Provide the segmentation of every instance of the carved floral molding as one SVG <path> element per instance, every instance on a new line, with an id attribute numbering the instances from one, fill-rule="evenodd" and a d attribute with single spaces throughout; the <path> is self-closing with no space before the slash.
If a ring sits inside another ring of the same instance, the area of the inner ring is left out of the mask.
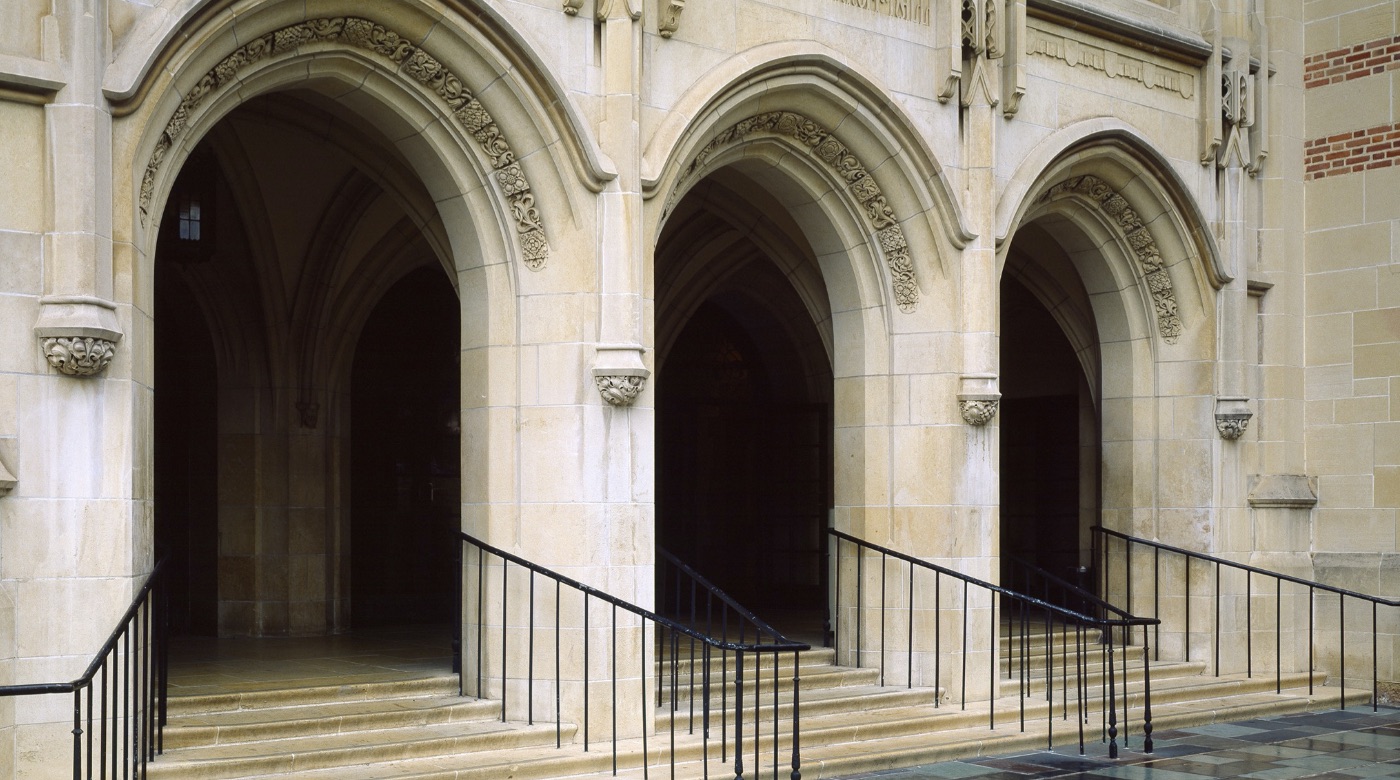
<path id="1" fill-rule="evenodd" d="M 994 418 L 999 408 L 999 399 L 959 399 L 959 407 L 962 418 L 968 424 L 974 426 L 984 426 Z"/>
<path id="2" fill-rule="evenodd" d="M 644 387 L 646 377 L 637 375 L 608 375 L 600 374 L 594 376 L 595 385 L 603 399 L 612 406 L 621 407 L 630 406 L 636 399 Z"/>
<path id="3" fill-rule="evenodd" d="M 66 375 L 84 377 L 94 376 L 102 371 L 111 361 L 115 353 L 116 342 L 103 338 L 85 337 L 48 337 L 41 340 L 41 344 L 46 360 L 52 367 Z"/>
<path id="4" fill-rule="evenodd" d="M 1183 330 L 1172 282 L 1164 267 L 1164 262 L 1153 237 L 1140 217 L 1127 201 L 1105 181 L 1093 175 L 1084 175 L 1068 179 L 1050 188 L 1041 200 L 1047 200 L 1065 194 L 1075 194 L 1094 202 L 1119 229 L 1127 243 L 1133 250 L 1153 301 L 1159 333 L 1167 343 L 1176 343 Z"/>
<path id="5" fill-rule="evenodd" d="M 143 175 L 140 193 L 141 223 L 147 225 L 155 178 L 168 152 L 187 128 L 190 117 L 208 95 L 236 80 L 239 72 L 250 65 L 309 44 L 339 43 L 379 56 L 433 92 L 440 99 L 491 162 L 497 186 L 514 221 L 524 260 L 529 269 L 538 270 L 547 262 L 550 249 L 530 185 L 500 126 L 455 73 L 439 60 L 398 33 L 370 20 L 354 17 L 315 18 L 270 32 L 237 48 L 200 79 L 181 102 L 161 134 Z"/>
<path id="6" fill-rule="evenodd" d="M 919 290 L 907 242 L 897 218 L 878 184 L 855 154 L 828 129 L 801 114 L 784 111 L 777 111 L 757 115 L 743 120 L 716 135 L 695 157 L 683 172 L 664 213 L 669 214 L 684 188 L 681 184 L 693 178 L 718 151 L 755 136 L 777 136 L 791 139 L 845 183 L 849 193 L 860 205 L 868 225 L 884 255 L 890 274 L 896 303 L 902 311 L 911 312 L 918 306 Z"/>

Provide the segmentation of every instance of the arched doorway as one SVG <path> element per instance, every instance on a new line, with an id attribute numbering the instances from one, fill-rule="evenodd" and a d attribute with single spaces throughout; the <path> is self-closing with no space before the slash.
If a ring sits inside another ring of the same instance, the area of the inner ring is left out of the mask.
<path id="1" fill-rule="evenodd" d="M 766 201 L 757 184 L 730 170 L 695 188 L 676 208 L 658 245 L 657 494 L 657 542 L 781 631 L 819 637 L 826 606 L 826 530 L 832 499 L 832 375 L 827 350 L 807 301 L 813 294 L 826 297 L 809 251 L 782 224 L 788 218 L 774 202 Z"/>
<path id="2" fill-rule="evenodd" d="M 446 244 L 432 199 L 392 143 L 359 115 L 314 89 L 292 89 L 247 100 L 217 123 L 191 152 L 167 200 L 156 250 L 156 538 L 177 555 L 177 629 L 222 636 L 317 635 L 376 625 L 448 619 L 451 530 L 458 525 L 459 305 L 440 252 Z M 385 412 L 408 409 L 408 421 Z"/>
<path id="3" fill-rule="evenodd" d="M 1000 284 L 1000 532 L 1003 582 L 1014 588 L 1027 584 L 1025 563 L 1073 583 L 1092 587 L 1090 528 L 1098 521 L 1100 448 L 1099 413 L 1094 391 L 1098 384 L 1099 364 L 1096 330 L 1088 297 L 1071 261 L 1051 233 L 1034 223 L 1018 232 L 1009 253 Z"/>

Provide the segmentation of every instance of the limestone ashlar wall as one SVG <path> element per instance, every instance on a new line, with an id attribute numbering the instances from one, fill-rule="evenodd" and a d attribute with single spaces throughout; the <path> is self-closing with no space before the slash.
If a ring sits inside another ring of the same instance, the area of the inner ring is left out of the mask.
<path id="1" fill-rule="evenodd" d="M 1315 3 L 1307 6 L 1304 76 L 1306 113 L 1305 164 L 1308 281 L 1306 288 L 1307 365 L 1306 376 L 1307 468 L 1319 478 L 1319 503 L 1314 515 L 1313 549 L 1318 576 L 1329 583 L 1386 596 L 1400 592 L 1400 421 L 1400 196 L 1400 136 L 1395 99 L 1400 76 L 1400 3 Z M 1352 677 L 1356 669 L 1369 676 L 1371 610 L 1347 604 L 1348 678 L 1352 684 L 1370 684 Z M 1381 610 L 1380 679 L 1397 680 L 1395 657 L 1400 620 L 1397 610 Z M 1320 658 L 1322 667 L 1335 670 L 1335 658 Z M 1335 607 L 1326 615 L 1336 631 Z"/>

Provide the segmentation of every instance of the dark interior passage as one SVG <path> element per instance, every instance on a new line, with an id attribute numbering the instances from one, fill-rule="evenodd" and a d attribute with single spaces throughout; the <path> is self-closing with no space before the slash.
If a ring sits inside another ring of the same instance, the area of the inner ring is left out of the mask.
<path id="1" fill-rule="evenodd" d="M 442 271 L 432 266 L 409 273 L 386 293 L 368 319 L 356 349 L 352 378 L 351 467 L 351 621 L 355 628 L 428 622 L 448 622 L 454 594 L 452 552 L 456 545 L 449 533 L 459 527 L 459 348 L 458 303 L 452 286 Z"/>
<path id="2" fill-rule="evenodd" d="M 215 356 L 207 324 L 186 284 L 170 263 L 156 263 L 155 387 L 154 424 L 155 553 L 166 558 L 165 571 L 169 581 L 171 630 L 177 635 L 215 636 L 218 632 L 217 390 Z"/>
<path id="3" fill-rule="evenodd" d="M 783 356 L 766 354 L 743 323 L 718 302 L 702 304 L 672 346 L 658 385 L 659 429 L 658 542 L 751 609 L 772 621 L 785 613 L 823 604 L 822 548 L 826 516 L 830 454 L 828 405 L 777 391 L 775 385 L 785 385 L 772 374 L 785 368 Z M 764 312 L 752 310 L 743 313 L 761 322 Z"/>
<path id="4" fill-rule="evenodd" d="M 1096 436 L 1084 436 L 1086 425 L 1092 432 L 1094 416 L 1080 360 L 1061 327 L 1037 296 L 1013 276 L 1004 276 L 1001 287 L 1001 403 L 999 412 L 1001 493 L 1000 528 L 1003 582 L 1018 587 L 1014 558 L 1020 558 L 1074 583 L 1087 537 L 1080 529 L 1084 508 L 1092 508 L 1096 489 L 1084 478 L 1094 473 L 1084 457 L 1097 458 Z M 1092 447 L 1086 454 L 1083 443 Z"/>

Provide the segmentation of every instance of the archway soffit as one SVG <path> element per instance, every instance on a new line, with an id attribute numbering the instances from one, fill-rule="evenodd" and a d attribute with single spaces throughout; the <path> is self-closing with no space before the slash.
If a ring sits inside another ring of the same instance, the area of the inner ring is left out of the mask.
<path id="1" fill-rule="evenodd" d="M 179 139 L 202 104 L 208 96 L 238 82 L 240 71 L 255 64 L 284 55 L 298 56 L 304 47 L 347 46 L 385 59 L 438 97 L 461 126 L 476 141 L 482 154 L 488 159 L 505 211 L 514 223 L 522 259 L 531 270 L 541 270 L 549 258 L 550 249 L 541 214 L 526 174 L 503 131 L 489 112 L 455 73 L 425 50 L 378 23 L 359 17 L 335 17 L 307 20 L 269 32 L 235 49 L 202 77 L 182 100 L 160 134 L 143 174 L 139 198 L 141 223 L 147 225 L 156 179 L 166 155 Z"/>
<path id="2" fill-rule="evenodd" d="M 892 93 L 837 52 L 812 41 L 766 43 L 727 60 L 700 79 L 677 102 L 652 135 L 643 154 L 642 194 L 649 199 L 667 190 L 668 201 L 676 199 L 675 189 L 685 189 L 681 175 L 694 151 L 706 146 L 725 123 L 752 113 L 744 105 L 783 86 L 806 91 L 808 95 L 839 104 L 888 149 L 924 208 L 938 214 L 953 248 L 962 249 L 977 236 L 968 227 L 953 188 L 933 152 L 904 109 L 888 97 Z M 834 129 L 846 133 L 844 120 Z"/>
<path id="3" fill-rule="evenodd" d="M 456 28 L 477 36 L 473 49 L 498 59 L 498 71 L 511 74 L 533 97 L 534 107 L 557 130 L 580 182 L 593 193 L 601 192 L 618 174 L 615 164 L 601 150 L 586 121 L 564 87 L 535 52 L 533 47 L 496 10 L 464 0 L 444 0 L 444 4 L 462 21 Z M 234 21 L 226 12 L 244 0 L 182 0 L 172 12 L 147 14 L 129 37 L 131 42 L 118 51 L 104 78 L 103 92 L 112 104 L 112 115 L 119 118 L 135 111 L 142 104 L 162 71 L 173 70 L 172 62 L 187 43 L 197 37 L 189 32 L 209 25 L 230 24 Z M 424 9 L 424 13 L 440 17 L 440 11 Z"/>
<path id="4" fill-rule="evenodd" d="M 909 246 L 900 222 L 881 187 L 864 164 L 832 131 L 806 116 L 790 111 L 771 111 L 746 118 L 719 132 L 701 149 L 681 172 L 662 213 L 662 224 L 684 192 L 711 169 L 710 160 L 725 156 L 723 152 L 752 140 L 776 139 L 788 147 L 806 154 L 813 165 L 824 170 L 838 183 L 843 184 L 857 211 L 863 217 L 872 245 L 878 246 L 885 260 L 896 305 L 906 313 L 915 311 L 919 300 L 919 289 Z"/>
<path id="5" fill-rule="evenodd" d="M 1104 117 L 1083 121 L 1059 130 L 1041 141 L 1023 159 L 999 197 L 995 217 L 996 246 L 1001 251 L 1043 193 L 1065 175 L 1070 165 L 1098 158 L 1114 161 L 1135 173 L 1138 178 L 1149 185 L 1172 215 L 1184 244 L 1192 248 L 1203 266 L 1201 270 L 1214 288 L 1221 288 L 1233 278 L 1227 271 L 1207 221 L 1185 183 L 1170 162 L 1161 156 L 1142 132 L 1117 118 Z"/>

